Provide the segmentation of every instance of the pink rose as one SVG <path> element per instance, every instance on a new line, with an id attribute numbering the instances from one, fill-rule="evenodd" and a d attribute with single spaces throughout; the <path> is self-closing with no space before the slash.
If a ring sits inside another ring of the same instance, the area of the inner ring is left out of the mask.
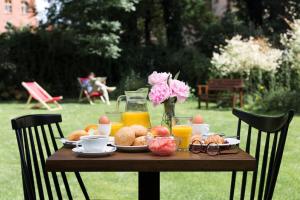
<path id="1" fill-rule="evenodd" d="M 150 75 L 149 75 L 148 79 L 148 83 L 153 86 L 157 84 L 167 83 L 167 81 L 170 76 L 170 79 L 172 75 L 170 73 L 162 72 L 164 73 L 159 73 L 155 71 Z"/>
<path id="2" fill-rule="evenodd" d="M 177 97 L 177 99 L 179 102 L 183 102 L 188 98 L 189 94 L 189 86 L 187 85 L 183 82 L 178 80 L 172 80 L 170 81 L 171 97 Z"/>
<path id="3" fill-rule="evenodd" d="M 149 95 L 149 98 L 152 103 L 156 106 L 160 104 L 169 98 L 171 94 L 171 91 L 167 83 L 165 82 L 166 83 L 156 84 L 151 88 Z"/>

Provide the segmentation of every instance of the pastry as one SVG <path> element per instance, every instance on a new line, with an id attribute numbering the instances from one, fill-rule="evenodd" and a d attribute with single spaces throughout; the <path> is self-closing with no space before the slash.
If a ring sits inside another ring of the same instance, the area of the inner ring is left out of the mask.
<path id="1" fill-rule="evenodd" d="M 80 140 L 81 135 L 82 136 L 85 136 L 89 134 L 84 130 L 77 130 L 75 131 L 74 131 L 67 136 L 68 140 L 72 141 L 76 141 Z"/>
<path id="2" fill-rule="evenodd" d="M 115 135 L 115 143 L 116 145 L 125 146 L 130 146 L 134 143 L 135 137 L 135 133 L 133 129 L 129 127 L 124 127 L 120 129 Z"/>
<path id="3" fill-rule="evenodd" d="M 133 145 L 134 146 L 142 146 L 147 145 L 146 136 L 141 136 L 136 138 L 135 139 Z"/>
<path id="4" fill-rule="evenodd" d="M 135 137 L 146 136 L 148 132 L 147 128 L 143 127 L 145 126 L 139 125 L 133 125 L 129 127 L 135 132 Z"/>
<path id="5" fill-rule="evenodd" d="M 224 138 L 216 134 L 208 136 L 206 140 L 203 142 L 206 144 L 214 143 L 217 144 L 224 144 L 225 142 Z"/>
<path id="6" fill-rule="evenodd" d="M 194 144 L 201 144 L 202 136 L 199 134 L 195 134 L 197 135 L 193 135 L 191 138 L 191 143 Z"/>

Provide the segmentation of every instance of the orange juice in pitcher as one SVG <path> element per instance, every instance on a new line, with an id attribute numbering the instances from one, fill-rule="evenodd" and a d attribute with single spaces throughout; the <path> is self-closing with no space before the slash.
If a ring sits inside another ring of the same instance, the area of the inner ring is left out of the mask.
<path id="1" fill-rule="evenodd" d="M 119 110 L 119 106 L 122 99 L 126 99 L 126 102 L 125 111 L 122 115 L 122 121 L 124 125 L 124 126 L 137 125 L 141 125 L 146 127 L 149 128 L 151 127 L 150 118 L 147 107 L 147 102 L 148 88 L 142 88 L 135 91 L 125 91 L 125 95 L 122 95 L 118 97 L 117 104 L 117 110 Z"/>
<path id="2" fill-rule="evenodd" d="M 122 119 L 123 123 L 125 126 L 136 125 L 136 124 L 141 125 L 147 128 L 150 128 L 151 126 L 150 121 L 150 117 L 148 112 L 124 112 L 122 115 Z"/>

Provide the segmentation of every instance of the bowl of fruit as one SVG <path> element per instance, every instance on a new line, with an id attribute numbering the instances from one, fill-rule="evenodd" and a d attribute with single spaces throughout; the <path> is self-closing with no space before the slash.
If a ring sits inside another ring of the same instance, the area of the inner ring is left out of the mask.
<path id="1" fill-rule="evenodd" d="M 169 131 L 166 127 L 160 126 L 156 127 L 155 127 L 151 129 L 152 136 L 148 137 L 147 142 L 148 140 L 148 147 L 151 152 L 156 155 L 161 156 L 168 156 L 173 154 L 177 149 L 177 141 L 174 137 L 170 136 L 170 132 Z"/>

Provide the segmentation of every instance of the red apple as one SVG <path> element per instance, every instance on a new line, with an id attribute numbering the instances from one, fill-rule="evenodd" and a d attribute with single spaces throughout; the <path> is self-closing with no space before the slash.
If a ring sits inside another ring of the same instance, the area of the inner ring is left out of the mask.
<path id="1" fill-rule="evenodd" d="M 110 121 L 108 117 L 106 116 L 101 116 L 99 119 L 99 124 L 110 124 Z"/>
<path id="2" fill-rule="evenodd" d="M 193 117 L 192 123 L 195 124 L 200 124 L 204 123 L 203 117 L 201 115 L 197 115 Z"/>
<path id="3" fill-rule="evenodd" d="M 153 136 L 157 136 L 162 137 L 170 136 L 170 132 L 169 129 L 163 126 L 155 126 L 157 127 L 153 127 L 151 130 L 151 134 L 152 132 Z"/>

